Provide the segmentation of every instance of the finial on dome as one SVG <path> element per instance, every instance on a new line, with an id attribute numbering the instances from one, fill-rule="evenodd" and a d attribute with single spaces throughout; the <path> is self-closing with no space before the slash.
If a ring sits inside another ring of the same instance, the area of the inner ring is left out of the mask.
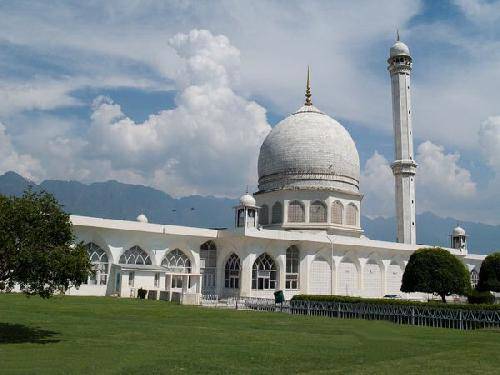
<path id="1" fill-rule="evenodd" d="M 312 106 L 311 96 L 310 83 L 310 70 L 308 65 L 307 71 L 307 75 L 306 92 L 305 96 L 306 98 L 305 105 L 308 106 Z"/>
<path id="2" fill-rule="evenodd" d="M 397 29 L 396 32 L 396 37 L 397 35 L 396 41 L 400 41 L 399 29 Z"/>

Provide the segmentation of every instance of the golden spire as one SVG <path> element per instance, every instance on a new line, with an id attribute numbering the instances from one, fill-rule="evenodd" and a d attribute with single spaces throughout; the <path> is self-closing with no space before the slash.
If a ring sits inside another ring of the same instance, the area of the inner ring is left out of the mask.
<path id="1" fill-rule="evenodd" d="M 307 74 L 306 92 L 305 96 L 306 98 L 305 105 L 307 106 L 311 106 L 312 104 L 311 98 L 310 81 L 310 70 L 308 65 Z"/>

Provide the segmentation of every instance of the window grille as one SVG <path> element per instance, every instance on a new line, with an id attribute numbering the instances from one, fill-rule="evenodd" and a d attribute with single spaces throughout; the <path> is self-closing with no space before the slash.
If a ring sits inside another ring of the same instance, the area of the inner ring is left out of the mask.
<path id="1" fill-rule="evenodd" d="M 276 288 L 276 279 L 277 275 L 276 266 L 274 261 L 268 254 L 264 253 L 258 257 L 254 263 L 252 271 L 252 289 L 263 290 L 268 290 Z"/>
<path id="2" fill-rule="evenodd" d="M 332 203 L 331 214 L 331 219 L 333 224 L 342 224 L 343 222 L 343 206 L 341 202 L 340 201 L 336 201 Z"/>
<path id="3" fill-rule="evenodd" d="M 301 202 L 297 201 L 293 201 L 289 203 L 288 210 L 288 221 L 291 222 L 304 222 L 305 220 L 305 211 L 304 206 Z"/>
<path id="4" fill-rule="evenodd" d="M 200 246 L 200 255 L 202 279 L 202 294 L 215 293 L 216 285 L 216 268 L 217 250 L 214 241 L 211 240 L 204 243 Z"/>
<path id="5" fill-rule="evenodd" d="M 262 205 L 259 212 L 259 224 L 262 225 L 268 225 L 269 223 L 269 210 L 267 205 Z"/>
<path id="6" fill-rule="evenodd" d="M 174 249 L 165 255 L 165 257 L 162 262 L 161 265 L 167 269 L 167 271 L 175 273 L 191 273 L 191 263 L 189 259 L 182 251 L 178 249 Z"/>
<path id="7" fill-rule="evenodd" d="M 239 289 L 240 270 L 241 270 L 239 257 L 233 253 L 228 259 L 225 266 L 225 288 L 234 289 Z"/>
<path id="8" fill-rule="evenodd" d="M 470 272 L 471 287 L 475 288 L 479 282 L 479 274 L 475 269 Z"/>
<path id="9" fill-rule="evenodd" d="M 310 222 L 313 223 L 326 223 L 327 219 L 327 214 L 326 207 L 324 203 L 320 201 L 316 201 L 310 204 Z"/>
<path id="10" fill-rule="evenodd" d="M 282 223 L 283 217 L 282 206 L 281 202 L 275 202 L 272 208 L 272 224 L 277 224 Z"/>
<path id="11" fill-rule="evenodd" d="M 106 285 L 108 277 L 109 271 L 109 262 L 108 257 L 105 251 L 100 247 L 92 242 L 85 245 L 90 261 L 92 265 L 93 274 L 88 277 L 86 284 L 99 285 Z"/>
<path id="12" fill-rule="evenodd" d="M 120 257 L 119 262 L 121 264 L 126 264 L 147 265 L 151 265 L 152 263 L 150 257 L 143 249 L 138 246 L 133 246 L 133 247 L 125 251 L 125 253 Z"/>
<path id="13" fill-rule="evenodd" d="M 299 289 L 299 261 L 300 263 L 299 255 L 299 249 L 295 246 L 290 246 L 286 252 L 286 272 L 285 289 Z"/>
<path id="14" fill-rule="evenodd" d="M 346 224 L 349 225 L 353 226 L 357 225 L 357 217 L 358 211 L 357 207 L 353 204 L 349 204 L 347 207 L 346 212 Z"/>

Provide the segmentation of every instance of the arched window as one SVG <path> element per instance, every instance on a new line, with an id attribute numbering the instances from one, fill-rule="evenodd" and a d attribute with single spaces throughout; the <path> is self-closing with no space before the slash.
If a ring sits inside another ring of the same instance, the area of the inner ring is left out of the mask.
<path id="1" fill-rule="evenodd" d="M 105 251 L 100 247 L 92 242 L 85 245 L 90 261 L 92 265 L 93 273 L 88 277 L 87 284 L 98 285 L 106 285 L 109 271 L 109 262 L 108 257 Z"/>
<path id="2" fill-rule="evenodd" d="M 474 268 L 470 273 L 471 286 L 474 288 L 476 287 L 479 282 L 479 274 Z"/>
<path id="3" fill-rule="evenodd" d="M 268 254 L 264 253 L 257 258 L 254 263 L 252 271 L 252 289 L 264 290 L 275 289 L 276 285 L 276 266 L 274 261 Z"/>
<path id="4" fill-rule="evenodd" d="M 343 222 L 343 209 L 344 209 L 343 205 L 340 201 L 336 201 L 332 203 L 331 212 L 331 220 L 333 224 L 342 224 Z"/>
<path id="5" fill-rule="evenodd" d="M 225 266 L 225 288 L 232 289 L 239 289 L 240 269 L 241 271 L 240 261 L 239 257 L 233 253 L 228 259 Z"/>
<path id="6" fill-rule="evenodd" d="M 269 223 L 269 210 L 267 205 L 262 205 L 259 212 L 259 224 L 262 225 L 268 225 Z"/>
<path id="7" fill-rule="evenodd" d="M 204 243 L 200 246 L 200 259 L 201 263 L 200 268 L 202 276 L 202 294 L 206 294 L 215 293 L 216 285 L 216 265 L 217 251 L 214 241 L 211 240 Z"/>
<path id="8" fill-rule="evenodd" d="M 150 257 L 143 249 L 138 246 L 133 246 L 133 247 L 125 251 L 125 253 L 120 257 L 119 262 L 121 264 L 126 264 L 147 265 L 151 265 L 152 263 Z"/>
<path id="9" fill-rule="evenodd" d="M 272 207 L 272 224 L 277 224 L 282 223 L 283 217 L 282 209 L 282 205 L 281 202 L 275 202 L 273 206 Z"/>
<path id="10" fill-rule="evenodd" d="M 297 201 L 293 201 L 289 203 L 288 210 L 288 222 L 304 222 L 305 220 L 305 211 L 304 206 L 301 202 Z"/>
<path id="11" fill-rule="evenodd" d="M 178 249 L 174 249 L 165 255 L 165 257 L 162 262 L 161 265 L 167 269 L 167 271 L 175 273 L 191 273 L 191 263 L 189 259 L 182 251 Z"/>
<path id="12" fill-rule="evenodd" d="M 358 208 L 353 204 L 352 203 L 348 205 L 346 209 L 346 223 L 347 225 L 356 226 L 357 224 Z"/>
<path id="13" fill-rule="evenodd" d="M 311 203 L 310 208 L 310 219 L 309 219 L 311 223 L 326 223 L 327 219 L 327 215 L 326 206 L 323 202 L 319 201 L 315 201 Z"/>
<path id="14" fill-rule="evenodd" d="M 250 208 L 246 211 L 248 212 L 247 227 L 252 228 L 256 226 L 255 223 L 256 225 L 255 219 L 256 221 L 255 215 L 256 217 L 256 210 L 251 208 Z"/>
<path id="15" fill-rule="evenodd" d="M 286 254 L 286 274 L 285 289 L 299 289 L 299 249 L 295 246 L 292 245 L 287 249 Z"/>

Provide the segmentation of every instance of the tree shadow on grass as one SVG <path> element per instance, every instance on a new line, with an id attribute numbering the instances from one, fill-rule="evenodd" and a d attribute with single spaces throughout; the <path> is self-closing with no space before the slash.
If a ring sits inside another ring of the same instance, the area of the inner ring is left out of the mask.
<path id="1" fill-rule="evenodd" d="M 58 334 L 58 332 L 29 327 L 21 324 L 0 323 L 0 345 L 4 344 L 23 343 L 32 343 L 41 344 L 56 343 L 61 340 L 51 338 Z"/>

